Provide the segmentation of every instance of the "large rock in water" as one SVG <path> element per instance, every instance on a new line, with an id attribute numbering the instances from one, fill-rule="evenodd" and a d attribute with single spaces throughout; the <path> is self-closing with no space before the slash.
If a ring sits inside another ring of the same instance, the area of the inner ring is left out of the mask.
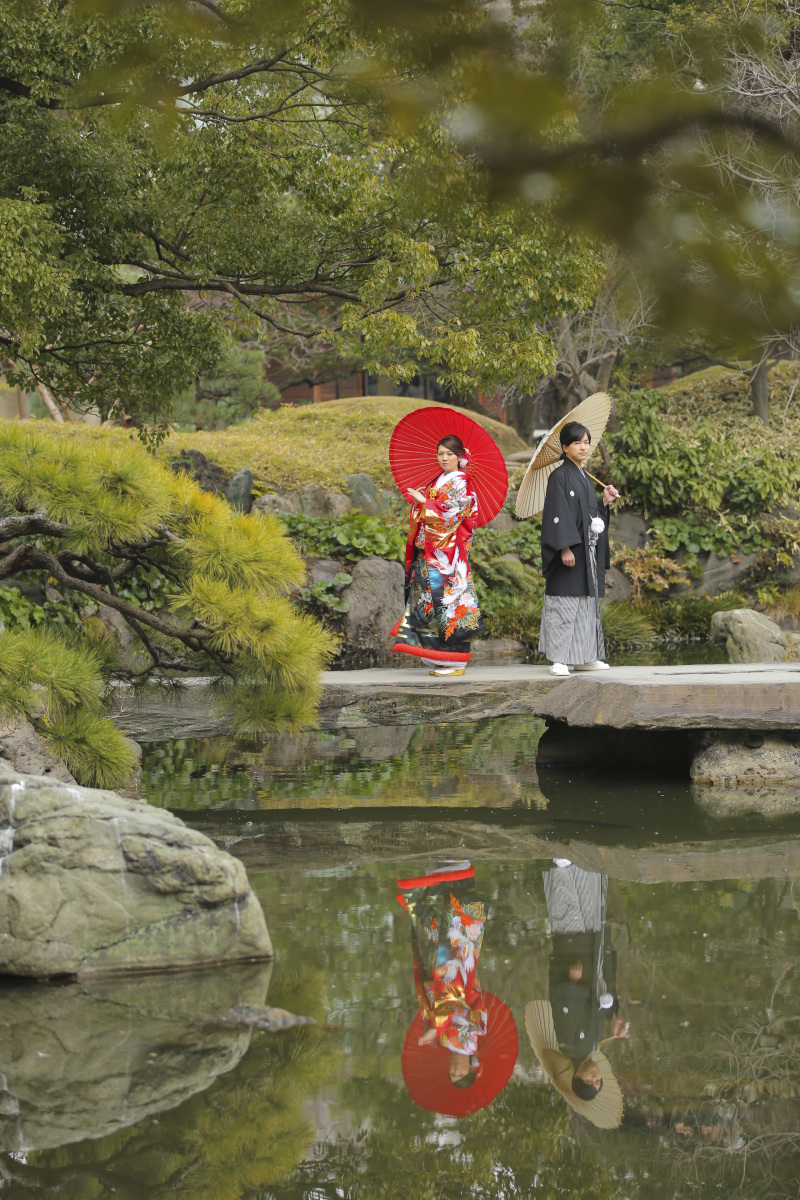
<path id="1" fill-rule="evenodd" d="M 737 609 L 729 611 L 713 613 L 711 624 L 711 639 L 725 644 L 730 663 L 783 662 L 797 657 L 799 635 L 784 632 L 778 625 L 763 614 L 750 609 Z"/>
<path id="2" fill-rule="evenodd" d="M 108 1135 L 174 1108 L 236 1066 L 250 1045 L 253 1029 L 231 1019 L 242 1007 L 265 1004 L 272 963 L 250 964 L 201 972 L 173 972 L 54 986 L 31 986 L 16 982 L 0 987 L 0 1152 L 24 1153 Z"/>
<path id="3" fill-rule="evenodd" d="M 0 775 L 0 974 L 37 977 L 194 966 L 203 963 L 272 957 L 272 948 L 261 906 L 252 893 L 242 864 L 171 814 L 109 792 L 66 785 L 44 778 L 3 771 Z"/>

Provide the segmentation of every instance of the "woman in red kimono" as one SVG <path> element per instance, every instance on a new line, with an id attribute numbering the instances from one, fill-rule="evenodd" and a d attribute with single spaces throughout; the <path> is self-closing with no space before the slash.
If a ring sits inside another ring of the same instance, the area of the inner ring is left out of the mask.
<path id="1" fill-rule="evenodd" d="M 425 877 L 398 881 L 398 900 L 411 917 L 414 978 L 424 1031 L 417 1041 L 420 1046 L 438 1045 L 450 1052 L 448 1073 L 450 1081 L 456 1088 L 469 1088 L 480 1073 L 480 1044 L 487 1031 L 487 1005 L 476 973 L 487 913 L 485 901 L 474 894 L 474 870 L 468 862 L 439 864 L 429 869 Z"/>
<path id="2" fill-rule="evenodd" d="M 406 603 L 404 613 L 392 631 L 396 638 L 393 650 L 414 655 L 435 668 L 435 675 L 463 675 L 470 658 L 470 640 L 485 635 L 485 629 L 472 582 L 468 558 L 478 504 L 469 482 L 468 468 L 469 456 L 460 439 L 454 435 L 446 435 L 437 446 L 437 458 L 441 473 L 423 490 L 409 488 L 412 504 L 406 554 Z"/>

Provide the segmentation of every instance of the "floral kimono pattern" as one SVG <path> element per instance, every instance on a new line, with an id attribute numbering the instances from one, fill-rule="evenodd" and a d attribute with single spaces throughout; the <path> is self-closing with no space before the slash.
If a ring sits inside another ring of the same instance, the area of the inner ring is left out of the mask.
<path id="1" fill-rule="evenodd" d="M 437 661 L 465 663 L 470 660 L 470 640 L 486 633 L 473 585 L 468 557 L 474 531 L 477 502 L 464 473 L 457 471 L 441 476 L 424 490 L 427 503 L 412 506 L 406 556 L 406 606 L 402 616 L 391 632 L 397 638 L 393 650 Z"/>
<path id="2" fill-rule="evenodd" d="M 486 918 L 486 906 L 483 900 L 456 895 L 452 885 L 443 884 L 435 889 L 419 888 L 404 894 L 401 901 L 412 918 L 412 942 L 415 988 L 426 1029 L 435 1028 L 439 1044 L 454 1052 L 469 1055 L 477 1053 L 479 1040 L 487 1031 L 487 1014 L 482 991 L 476 973 Z"/>

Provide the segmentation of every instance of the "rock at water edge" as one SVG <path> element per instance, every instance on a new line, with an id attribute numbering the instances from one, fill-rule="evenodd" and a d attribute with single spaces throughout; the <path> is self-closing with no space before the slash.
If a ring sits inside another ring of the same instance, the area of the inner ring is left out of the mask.
<path id="1" fill-rule="evenodd" d="M 694 756 L 690 770 L 691 779 L 696 784 L 728 787 L 800 784 L 800 739 L 769 733 L 720 732 L 705 734 L 704 744 Z"/>
<path id="2" fill-rule="evenodd" d="M 471 645 L 471 659 L 477 662 L 506 661 L 514 660 L 518 662 L 525 661 L 528 656 L 528 649 L 524 643 L 516 639 L 510 638 L 488 638 L 475 640 Z"/>
<path id="3" fill-rule="evenodd" d="M 34 977 L 187 967 L 205 963 L 271 957 L 272 947 L 260 903 L 252 893 L 242 864 L 170 813 L 110 792 L 65 785 L 49 779 L 5 771 L 0 777 L 0 974 Z"/>
<path id="4" fill-rule="evenodd" d="M 725 644 L 730 662 L 735 663 L 781 662 L 792 656 L 787 636 L 778 625 L 763 614 L 750 609 L 736 609 L 713 614 L 711 624 L 711 639 Z"/>
<path id="5" fill-rule="evenodd" d="M 692 799 L 703 812 L 713 818 L 723 820 L 754 814 L 770 819 L 781 819 L 800 813 L 800 794 L 796 786 L 755 786 L 751 785 L 732 787 L 699 785 L 692 788 Z"/>

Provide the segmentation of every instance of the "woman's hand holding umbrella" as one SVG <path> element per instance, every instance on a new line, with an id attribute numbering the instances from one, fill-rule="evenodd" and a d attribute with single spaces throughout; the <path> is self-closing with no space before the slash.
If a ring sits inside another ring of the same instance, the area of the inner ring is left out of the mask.
<path id="1" fill-rule="evenodd" d="M 426 497 L 419 489 L 413 488 L 409 488 L 408 493 L 415 501 L 421 504 L 426 504 Z"/>

